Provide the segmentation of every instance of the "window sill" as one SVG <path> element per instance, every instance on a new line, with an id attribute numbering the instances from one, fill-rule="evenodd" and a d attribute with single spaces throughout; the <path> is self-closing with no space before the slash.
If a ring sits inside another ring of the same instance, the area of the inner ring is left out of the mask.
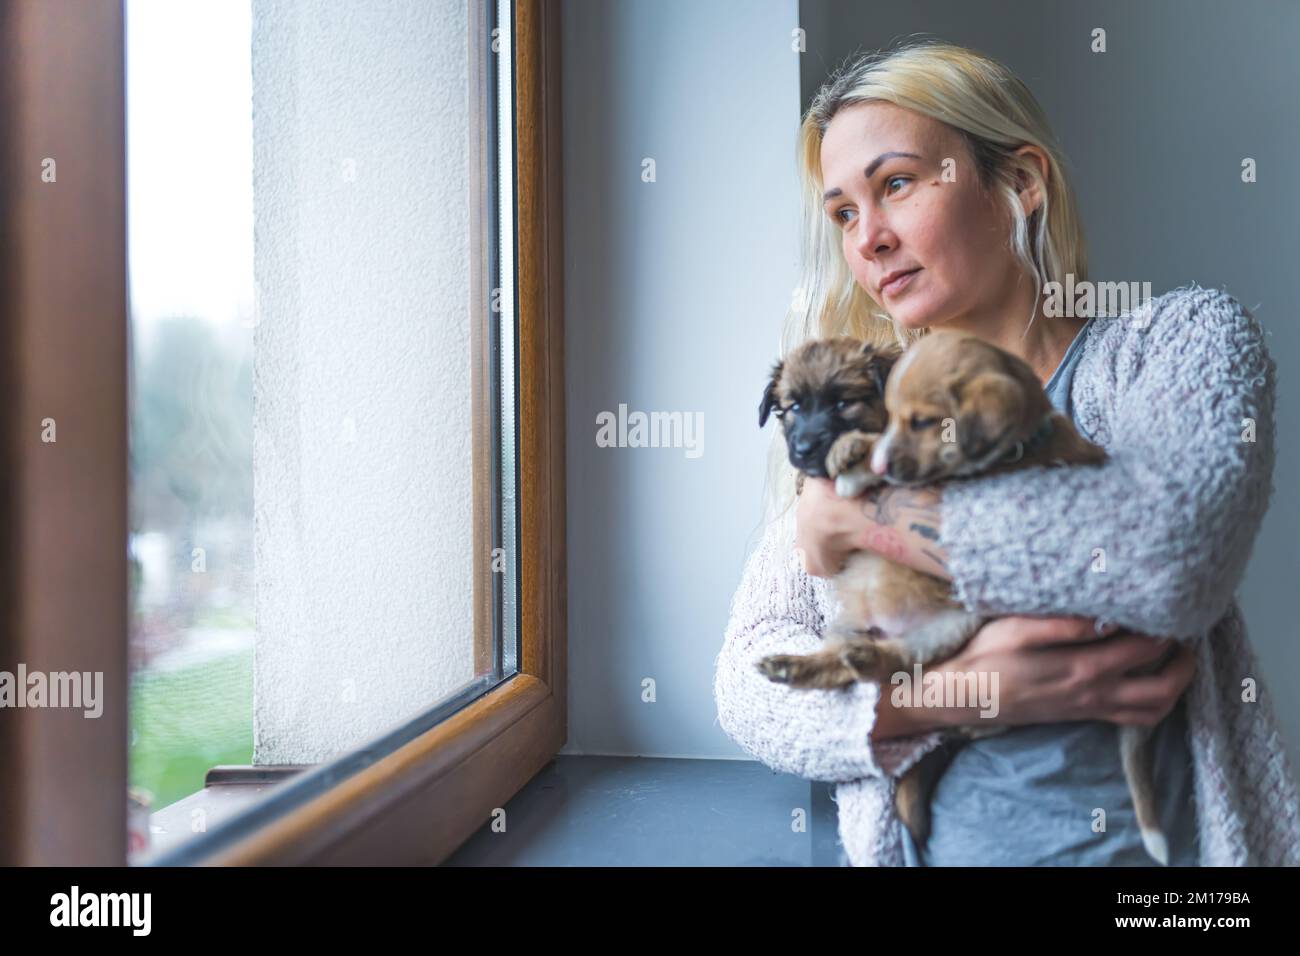
<path id="1" fill-rule="evenodd" d="M 505 805 L 505 832 L 494 832 L 489 820 L 441 865 L 455 866 L 840 866 L 836 808 L 830 798 L 831 784 L 778 773 L 755 761 L 562 755 L 556 757 Z M 793 811 L 801 807 L 806 813 L 806 832 L 793 830 Z"/>
<path id="2" fill-rule="evenodd" d="M 207 772 L 204 788 L 151 814 L 149 819 L 150 846 L 131 863 L 147 865 L 156 857 L 200 837 L 202 833 L 231 819 L 256 802 L 270 789 L 308 768 L 300 766 L 217 766 Z M 194 830 L 194 810 L 202 810 L 203 830 Z"/>

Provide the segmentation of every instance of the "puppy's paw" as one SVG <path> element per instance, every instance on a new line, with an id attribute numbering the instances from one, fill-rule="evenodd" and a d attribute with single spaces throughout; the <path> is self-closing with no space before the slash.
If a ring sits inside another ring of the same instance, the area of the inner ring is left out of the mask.
<path id="1" fill-rule="evenodd" d="M 927 842 L 930 828 L 930 813 L 923 780 L 921 776 L 920 765 L 916 764 L 897 781 L 895 788 L 895 806 L 897 814 L 910 833 L 915 844 L 922 845 Z"/>
<path id="2" fill-rule="evenodd" d="M 800 659 L 792 655 L 770 655 L 760 660 L 757 665 L 760 672 L 774 682 L 779 683 L 790 683 L 796 671 L 796 662 Z"/>
<path id="3" fill-rule="evenodd" d="M 771 655 L 760 660 L 756 667 L 771 680 L 798 689 L 837 689 L 853 683 L 856 679 L 853 673 L 833 655 L 821 653 L 810 655 Z"/>
<path id="4" fill-rule="evenodd" d="M 843 498 L 856 498 L 867 489 L 878 482 L 874 474 L 859 471 L 840 473 L 835 479 L 835 490 L 838 497 Z"/>
<path id="5" fill-rule="evenodd" d="M 1167 838 L 1157 829 L 1142 828 L 1141 834 L 1144 845 L 1149 855 L 1163 866 L 1169 866 L 1169 855 Z"/>
<path id="6" fill-rule="evenodd" d="M 834 479 L 866 463 L 870 455 L 874 443 L 871 438 L 861 432 L 851 431 L 839 436 L 832 445 L 825 460 L 825 465 L 828 476 Z"/>
<path id="7" fill-rule="evenodd" d="M 842 646 L 839 650 L 840 659 L 845 669 L 854 674 L 856 679 L 862 681 L 878 681 L 881 677 L 881 670 L 888 664 L 881 650 L 881 645 L 875 641 L 859 639 Z"/>

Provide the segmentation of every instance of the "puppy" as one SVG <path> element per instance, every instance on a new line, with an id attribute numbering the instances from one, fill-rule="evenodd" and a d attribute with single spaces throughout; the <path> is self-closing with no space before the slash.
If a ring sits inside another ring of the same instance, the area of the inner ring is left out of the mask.
<path id="1" fill-rule="evenodd" d="M 758 409 L 761 428 L 772 413 L 783 422 L 790 462 L 798 471 L 796 490 L 801 493 L 805 475 L 827 478 L 866 463 L 871 440 L 882 433 L 888 420 L 883 399 L 887 377 L 902 351 L 897 347 L 876 347 L 857 339 L 845 337 L 807 341 L 786 360 L 775 363 Z M 870 475 L 846 476 L 846 489 L 859 491 L 877 481 Z"/>
<path id="2" fill-rule="evenodd" d="M 1100 464 L 1105 451 L 1080 436 L 1067 416 L 1055 411 L 1032 369 L 1023 361 L 974 336 L 956 332 L 931 331 L 902 355 L 848 339 L 810 341 L 774 368 L 760 407 L 760 427 L 774 407 L 784 426 L 791 464 L 802 473 L 835 479 L 837 493 L 849 498 L 883 481 L 898 485 L 920 485 L 1038 465 Z M 839 688 L 860 680 L 888 684 L 891 675 L 953 655 L 990 619 L 967 611 L 952 596 L 949 583 L 867 551 L 855 552 L 834 581 L 842 612 L 827 629 L 826 648 L 811 655 L 771 655 L 757 664 L 768 678 L 796 687 Z M 1148 853 L 1166 864 L 1167 848 L 1156 817 L 1145 728 L 1121 727 L 1121 757 Z M 895 798 L 899 815 L 919 845 L 929 834 L 928 787 L 936 777 L 934 762 L 952 759 L 949 747 L 910 768 L 898 781 Z M 959 735 L 970 740 L 1004 731 L 1001 727 L 962 727 Z M 845 389 L 843 382 L 872 383 L 888 367 L 884 389 Z M 886 427 L 874 398 L 882 390 Z M 858 404 L 843 407 L 841 394 L 850 393 Z"/>

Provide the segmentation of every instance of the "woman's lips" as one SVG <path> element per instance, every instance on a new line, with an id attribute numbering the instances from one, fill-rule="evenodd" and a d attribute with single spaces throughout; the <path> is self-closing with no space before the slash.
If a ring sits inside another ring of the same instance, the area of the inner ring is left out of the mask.
<path id="1" fill-rule="evenodd" d="M 882 294 L 891 295 L 895 295 L 903 289 L 907 287 L 914 275 L 922 269 L 918 268 L 904 274 L 882 286 Z"/>

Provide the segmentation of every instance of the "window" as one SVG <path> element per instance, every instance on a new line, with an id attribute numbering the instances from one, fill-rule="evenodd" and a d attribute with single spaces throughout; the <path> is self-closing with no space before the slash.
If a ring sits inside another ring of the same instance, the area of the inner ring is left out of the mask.
<path id="1" fill-rule="evenodd" d="M 131 423 L 81 389 L 69 418 L 93 416 L 108 451 L 78 474 L 120 524 L 122 582 L 97 565 L 87 599 L 123 609 L 121 629 L 65 631 L 68 653 L 105 662 L 106 696 L 131 733 L 110 749 L 130 759 L 127 780 L 111 763 L 69 771 L 85 781 L 77 798 L 24 812 L 125 818 L 127 784 L 151 798 L 150 844 L 129 855 L 132 862 L 436 862 L 456 847 L 554 754 L 564 739 L 563 405 L 559 276 L 557 11 L 554 4 L 397 1 L 363 8 L 306 0 L 293 3 L 129 2 L 94 35 L 70 35 L 35 5 L 17 18 L 5 41 L 35 40 L 55 73 L 60 62 L 90 63 L 65 80 L 69 147 L 110 156 L 93 186 L 108 196 L 103 217 L 79 216 L 90 242 L 117 255 L 93 288 L 95 348 L 77 356 L 82 373 L 102 373 Z M 56 276 L 18 262 L 15 287 L 30 291 L 32 331 L 75 319 L 59 309 Z M 47 205 L 18 224 L 54 244 L 53 213 L 75 216 L 73 196 L 46 192 Z M 30 846 L 16 862 L 54 862 L 73 849 Z M 99 840 L 98 861 L 122 862 L 126 836 Z M 115 495 L 112 470 L 130 449 L 130 494 Z M 107 100 L 120 126 L 106 131 L 84 120 Z M 69 753 L 106 733 L 70 724 Z M 4 737 L 44 739 L 49 723 L 36 720 Z M 19 140 L 33 131 L 6 120 Z"/>

